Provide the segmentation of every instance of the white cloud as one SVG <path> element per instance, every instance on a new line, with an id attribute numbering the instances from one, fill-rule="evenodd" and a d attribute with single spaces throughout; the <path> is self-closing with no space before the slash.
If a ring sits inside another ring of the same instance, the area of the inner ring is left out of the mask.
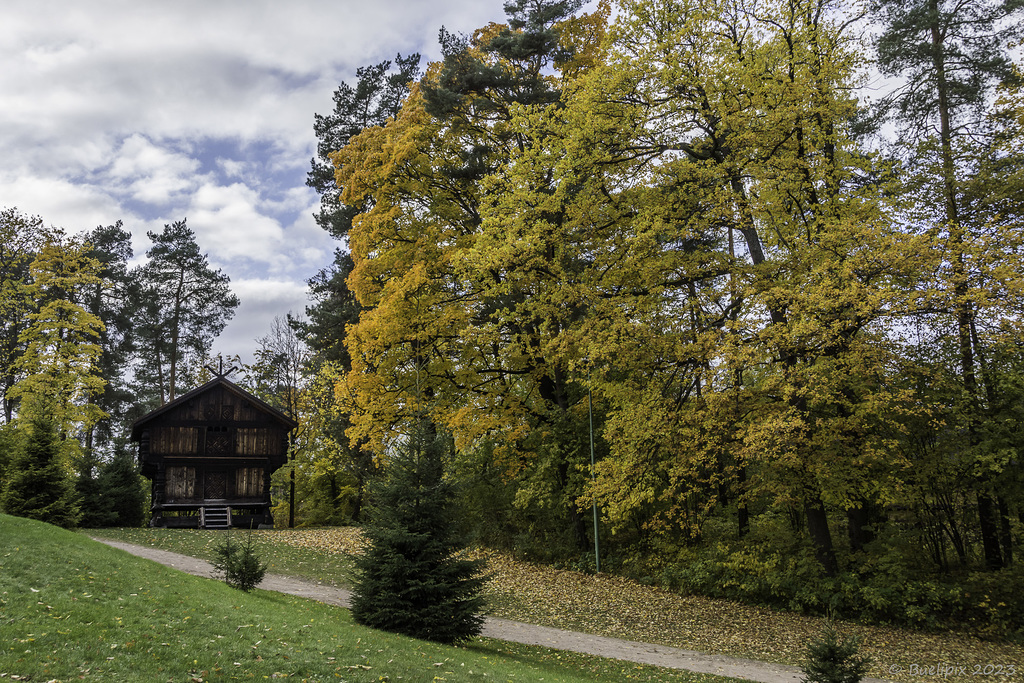
<path id="1" fill-rule="evenodd" d="M 225 334 L 250 345 L 254 331 L 288 310 L 304 310 L 306 280 L 330 262 L 335 244 L 312 220 L 318 198 L 303 184 L 315 146 L 312 116 L 331 112 L 333 92 L 342 80 L 353 81 L 357 67 L 419 50 L 436 59 L 438 28 L 467 33 L 503 16 L 503 0 L 446 0 L 442 2 L 387 0 L 358 4 L 324 0 L 250 0 L 246 2 L 95 0 L 85 3 L 38 0 L 5 4 L 0 37 L 0 206 L 14 206 L 74 232 L 121 220 L 133 234 L 137 255 L 149 248 L 144 232 L 185 217 L 213 263 L 246 288 L 241 309 Z"/>
<path id="2" fill-rule="evenodd" d="M 200 245 L 219 261 L 248 260 L 270 265 L 280 262 L 285 232 L 277 221 L 259 212 L 260 199 L 253 189 L 240 183 L 225 186 L 206 183 L 197 189 L 187 210 L 189 225 L 196 233 Z"/>
<path id="3" fill-rule="evenodd" d="M 217 160 L 217 165 L 228 178 L 237 179 L 241 179 L 252 175 L 252 164 L 231 159 L 224 159 L 222 158 Z"/>
<path id="4" fill-rule="evenodd" d="M 436 33 L 442 25 L 467 32 L 503 15 L 501 1 L 453 0 L 443 3 L 384 0 L 355 7 L 350 2 L 261 0 L 242 3 L 212 3 L 205 0 L 149 3 L 109 0 L 73 5 L 57 0 L 37 0 L 6 11 L 0 43 L 11 46 L 0 81 L 7 117 L 45 138 L 101 130 L 142 131 L 155 138 L 203 134 L 239 136 L 246 140 L 268 135 L 287 140 L 292 148 L 309 143 L 313 112 L 330 108 L 330 94 L 342 78 L 351 78 L 357 66 L 392 57 L 396 52 L 429 51 L 436 57 Z"/>
<path id="5" fill-rule="evenodd" d="M 137 201 L 150 204 L 163 205 L 196 186 L 196 175 L 199 168 L 198 161 L 184 154 L 154 144 L 142 135 L 134 134 L 123 142 L 107 172 L 112 181 L 124 184 L 131 198 Z"/>
<path id="6" fill-rule="evenodd" d="M 231 283 L 232 290 L 241 300 L 235 316 L 215 344 L 216 351 L 225 355 L 240 355 L 244 362 L 249 362 L 257 346 L 255 340 L 268 334 L 275 317 L 284 316 L 290 312 L 297 315 L 303 314 L 308 301 L 304 285 L 289 280 L 277 279 L 242 279 Z"/>
<path id="7" fill-rule="evenodd" d="M 0 173 L 0 206 L 16 206 L 24 213 L 41 216 L 45 224 L 64 228 L 71 232 L 78 232 L 113 223 L 119 218 L 129 218 L 115 199 L 93 185 L 76 183 L 67 179 L 44 176 Z"/>

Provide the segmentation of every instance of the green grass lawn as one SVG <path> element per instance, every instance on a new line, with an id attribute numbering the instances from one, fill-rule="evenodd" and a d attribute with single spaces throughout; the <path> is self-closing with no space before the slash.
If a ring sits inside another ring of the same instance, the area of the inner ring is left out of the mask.
<path id="1" fill-rule="evenodd" d="M 217 581 L 190 576 L 103 545 L 82 535 L 32 521 L 0 515 L 0 680 L 191 681 L 295 679 L 309 681 L 700 681 L 706 683 L 730 680 L 478 638 L 462 647 L 446 647 L 354 626 L 347 610 L 267 591 L 245 594 Z"/>
<path id="2" fill-rule="evenodd" d="M 285 575 L 336 586 L 350 588 L 354 564 L 350 555 L 341 548 L 336 548 L 337 552 L 325 552 L 321 543 L 314 547 L 293 542 L 297 536 L 301 539 L 303 531 L 258 530 L 252 532 L 253 549 L 260 559 L 268 563 L 268 573 Z M 151 528 L 105 528 L 83 530 L 87 535 L 158 548 L 211 561 L 215 558 L 215 547 L 221 543 L 225 532 L 212 530 Z M 236 541 L 245 542 L 247 531 L 230 531 Z M 281 542 L 285 537 L 292 539 L 293 543 Z M 306 535 L 318 533 L 307 531 Z"/>

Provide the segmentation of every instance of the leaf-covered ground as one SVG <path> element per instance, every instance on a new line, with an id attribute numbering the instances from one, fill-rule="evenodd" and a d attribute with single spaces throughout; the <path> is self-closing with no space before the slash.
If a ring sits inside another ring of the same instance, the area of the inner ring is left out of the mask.
<path id="1" fill-rule="evenodd" d="M 808 641 L 820 634 L 823 619 L 691 596 L 683 596 L 622 578 L 604 575 L 596 576 L 517 561 L 505 553 L 478 549 L 473 555 L 487 560 L 490 579 L 486 587 L 492 615 L 526 622 L 714 653 L 799 665 Z M 840 633 L 859 637 L 863 651 L 873 659 L 872 676 L 897 680 L 994 678 L 998 680 L 1024 680 L 1024 647 L 1007 643 L 988 642 L 955 633 L 930 634 L 900 629 L 842 623 Z M 273 532 L 280 541 L 299 548 L 330 554 L 351 554 L 359 551 L 361 543 L 357 528 L 330 528 Z M 941 667 L 964 667 L 964 675 L 956 675 Z"/>

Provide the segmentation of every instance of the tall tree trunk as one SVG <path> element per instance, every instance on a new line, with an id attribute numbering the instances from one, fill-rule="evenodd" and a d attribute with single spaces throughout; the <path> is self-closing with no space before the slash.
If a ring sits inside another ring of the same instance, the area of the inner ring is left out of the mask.
<path id="1" fill-rule="evenodd" d="M 166 404 L 168 401 L 166 391 L 166 387 L 162 364 L 163 360 L 160 351 L 160 342 L 156 338 L 154 341 L 154 351 L 156 363 L 157 375 L 157 382 L 159 386 L 161 405 Z"/>
<path id="2" fill-rule="evenodd" d="M 838 573 L 838 562 L 828 523 L 827 515 L 820 498 L 820 494 L 815 490 L 813 494 L 806 494 L 803 508 L 810 537 L 815 549 L 816 556 L 826 574 L 831 577 Z M 752 218 L 749 214 L 745 194 L 740 179 L 736 177 L 731 180 L 732 189 L 737 198 L 743 222 L 740 230 L 745 239 L 752 262 L 755 266 L 763 262 L 765 258 L 761 242 Z M 772 325 L 784 325 L 789 322 L 785 310 L 773 306 L 768 308 Z M 780 360 L 787 368 L 795 365 L 797 359 L 787 349 L 779 349 Z M 794 406 L 802 414 L 806 414 L 806 406 Z"/>
<path id="3" fill-rule="evenodd" d="M 932 64 L 935 71 L 939 121 L 942 168 L 942 182 L 949 244 L 953 251 L 952 271 L 954 303 L 963 387 L 968 399 L 968 426 L 969 444 L 972 449 L 978 445 L 976 422 L 979 416 L 978 386 L 975 368 L 975 357 L 971 334 L 973 311 L 968 296 L 969 285 L 964 253 L 964 232 L 960 223 L 956 181 L 955 161 L 952 149 L 952 133 L 949 91 L 945 67 L 945 55 L 938 0 L 929 0 Z M 981 489 L 986 483 L 977 481 L 978 491 L 979 521 L 986 567 L 990 569 L 1002 568 L 1002 558 L 999 542 L 998 522 L 990 495 Z"/>
<path id="4" fill-rule="evenodd" d="M 981 531 L 985 564 L 987 570 L 997 570 L 1002 568 L 1003 564 L 998 535 L 999 527 L 998 517 L 995 504 L 989 493 L 983 490 L 977 490 L 979 521 Z"/>
<path id="5" fill-rule="evenodd" d="M 1002 544 L 1003 558 L 1003 567 L 1011 567 L 1013 564 L 1013 553 L 1012 532 L 1009 508 L 1007 503 L 1004 497 L 1000 495 L 997 498 L 997 506 L 999 514 L 1000 534 Z"/>
<path id="6" fill-rule="evenodd" d="M 838 575 L 838 562 L 834 547 L 828 522 L 827 514 L 819 494 L 815 492 L 806 496 L 804 502 L 804 512 L 810 537 L 814 545 L 816 558 L 823 568 L 827 576 L 832 577 Z"/>
<path id="7" fill-rule="evenodd" d="M 856 552 L 863 551 L 866 545 L 872 542 L 875 538 L 874 525 L 877 520 L 877 510 L 871 502 L 866 500 L 861 500 L 859 507 L 852 507 L 847 510 L 848 534 L 851 551 Z"/>

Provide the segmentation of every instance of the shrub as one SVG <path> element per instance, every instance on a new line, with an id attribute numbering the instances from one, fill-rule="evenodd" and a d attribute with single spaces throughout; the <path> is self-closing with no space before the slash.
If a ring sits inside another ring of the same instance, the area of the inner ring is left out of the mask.
<path id="1" fill-rule="evenodd" d="M 1018 589 L 1024 582 L 1024 565 L 995 572 L 962 573 L 949 576 L 932 576 L 915 571 L 895 552 L 881 553 L 834 577 L 823 576 L 812 552 L 798 545 L 775 547 L 764 543 L 726 544 L 720 543 L 683 549 L 660 572 L 660 584 L 669 590 L 793 610 L 805 613 L 931 630 L 952 629 L 965 630 L 980 638 L 1024 641 L 1024 592 Z"/>
<path id="2" fill-rule="evenodd" d="M 260 561 L 252 546 L 252 535 L 250 530 L 245 545 L 241 546 L 233 543 L 231 533 L 226 534 L 223 543 L 214 549 L 215 557 L 212 564 L 217 571 L 222 574 L 225 581 L 228 585 L 246 592 L 252 591 L 263 579 L 268 565 Z"/>
<path id="3" fill-rule="evenodd" d="M 807 661 L 800 667 L 804 675 L 802 679 L 803 683 L 858 683 L 866 675 L 870 659 L 858 653 L 859 647 L 855 638 L 840 639 L 838 634 L 832 623 L 828 623 L 821 636 L 808 644 Z"/>

